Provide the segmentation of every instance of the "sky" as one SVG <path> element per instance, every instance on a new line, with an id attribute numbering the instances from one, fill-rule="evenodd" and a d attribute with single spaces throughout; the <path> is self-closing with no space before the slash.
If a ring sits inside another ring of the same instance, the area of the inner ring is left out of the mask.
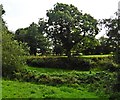
<path id="1" fill-rule="evenodd" d="M 27 27 L 33 22 L 38 23 L 40 17 L 41 18 L 46 18 L 46 11 L 54 7 L 52 6 L 58 2 L 61 3 L 69 4 L 72 4 L 78 8 L 78 9 L 83 11 L 83 13 L 87 13 L 94 17 L 94 18 L 98 19 L 109 18 L 114 15 L 114 14 L 118 9 L 118 3 L 120 0 L 0 0 L 0 4 L 2 4 L 5 11 L 6 11 L 5 15 L 3 15 L 3 17 L 7 24 L 9 30 L 14 32 L 19 28 L 23 28 Z"/>

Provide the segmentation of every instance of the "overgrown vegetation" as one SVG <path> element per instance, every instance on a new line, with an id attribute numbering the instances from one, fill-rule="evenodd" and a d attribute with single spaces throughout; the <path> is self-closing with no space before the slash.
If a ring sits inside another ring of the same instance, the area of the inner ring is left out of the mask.
<path id="1" fill-rule="evenodd" d="M 20 81 L 25 82 L 29 82 L 33 84 L 41 85 L 43 84 L 49 86 L 53 86 L 58 88 L 59 87 L 66 87 L 66 89 L 70 87 L 71 88 L 73 88 L 79 91 L 81 91 L 83 89 L 91 93 L 93 92 L 97 97 L 102 98 L 110 98 L 110 94 L 111 95 L 113 90 L 112 89 L 114 83 L 115 85 L 116 79 L 116 73 L 112 73 L 103 71 L 85 71 L 68 70 L 59 69 L 41 68 L 35 68 L 26 66 L 25 70 L 21 72 L 14 73 L 14 78 L 13 76 L 12 81 L 13 79 L 17 81 L 19 80 Z M 83 91 L 82 94 L 84 94 L 85 95 Z M 56 98 L 56 96 L 53 97 Z M 3 91 L 6 92 L 8 91 Z M 77 97 L 72 97 L 75 98 Z M 81 93 L 80 94 L 81 96 Z"/>
<path id="2" fill-rule="evenodd" d="M 99 30 L 97 26 L 98 25 L 98 21 L 88 14 L 80 12 L 77 8 L 72 5 L 57 3 L 54 8 L 47 11 L 48 20 L 45 21 L 43 18 L 39 20 L 38 24 L 32 23 L 29 27 L 22 29 L 18 29 L 14 34 L 8 30 L 2 18 L 2 14 L 0 17 L 2 22 L 2 29 L 0 32 L 2 35 L 2 69 L 3 83 L 2 81 L 3 87 L 3 98 L 44 98 L 48 99 L 63 98 L 80 98 L 84 99 L 91 98 L 110 99 L 114 99 L 118 100 L 120 96 L 120 72 L 119 74 L 120 68 L 119 59 L 114 59 L 114 58 L 119 58 L 119 49 L 116 48 L 117 45 L 119 48 L 119 33 L 117 38 L 116 36 L 117 28 L 116 23 L 118 19 L 105 19 L 99 23 L 106 25 L 105 26 L 107 29 L 107 34 L 108 38 L 103 37 L 97 40 L 95 37 L 98 34 Z M 2 9 L 0 9 L 3 15 L 6 12 Z M 100 55 L 90 55 L 92 54 L 102 54 Z M 85 54 L 90 54 L 89 55 L 83 55 Z M 109 55 L 102 55 L 107 54 Z"/>
<path id="3" fill-rule="evenodd" d="M 2 52 L 3 50 L 2 55 L 2 64 L 3 76 L 8 76 L 12 75 L 12 72 L 18 70 L 24 65 L 26 60 L 25 61 L 25 56 L 23 56 L 27 54 L 26 53 L 24 49 L 23 50 L 24 46 L 24 45 L 20 43 L 17 43 L 19 42 L 13 40 L 12 37 L 12 36 L 8 31 L 4 31 L 2 35 L 3 42 L 2 43 Z"/>
<path id="4" fill-rule="evenodd" d="M 2 75 L 6 77 L 8 77 L 12 76 L 13 71 L 20 70 L 21 68 L 26 62 L 25 56 L 28 55 L 28 51 L 27 53 L 28 50 L 27 45 L 23 44 L 24 43 L 19 43 L 13 39 L 14 35 L 10 32 L 9 31 L 5 25 L 4 21 L 2 19 L 2 25 L 3 23 L 2 30 L 1 29 L 0 33 L 2 36 Z"/>
<path id="5" fill-rule="evenodd" d="M 78 57 L 68 58 L 64 56 L 60 57 L 61 56 L 56 57 L 52 56 L 48 57 L 50 56 L 47 57 L 31 56 L 32 57 L 28 57 L 27 62 L 28 65 L 37 67 L 42 68 L 40 67 L 49 68 L 55 68 L 70 69 L 81 70 L 85 71 L 86 69 L 86 71 L 93 70 L 104 70 L 114 72 L 112 71 L 117 71 L 120 67 L 112 60 L 112 56 L 109 56 L 105 57 L 103 56 L 99 57 L 101 56 L 96 57 L 98 56 L 94 57 L 90 56 L 86 57 L 88 56 L 84 56 Z"/>

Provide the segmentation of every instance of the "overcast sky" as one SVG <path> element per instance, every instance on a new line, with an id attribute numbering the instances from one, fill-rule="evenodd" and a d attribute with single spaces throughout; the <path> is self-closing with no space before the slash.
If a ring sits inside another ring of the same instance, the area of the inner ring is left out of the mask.
<path id="1" fill-rule="evenodd" d="M 78 9 L 83 11 L 83 12 L 91 14 L 91 16 L 92 16 L 97 19 L 108 18 L 114 15 L 114 14 L 118 9 L 118 3 L 120 0 L 0 0 L 0 4 L 3 4 L 3 6 L 6 12 L 4 16 L 3 17 L 6 22 L 9 29 L 9 30 L 14 31 L 19 28 L 23 28 L 28 26 L 33 22 L 38 23 L 39 18 L 46 17 L 46 11 L 54 7 L 52 6 L 58 2 L 61 3 L 72 4 L 78 8 Z"/>

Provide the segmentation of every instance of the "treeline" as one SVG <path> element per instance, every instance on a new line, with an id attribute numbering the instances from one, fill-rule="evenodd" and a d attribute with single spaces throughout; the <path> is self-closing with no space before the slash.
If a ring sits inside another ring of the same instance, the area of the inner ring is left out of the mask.
<path id="1" fill-rule="evenodd" d="M 86 55 L 87 54 L 108 54 L 113 53 L 117 50 L 119 43 L 118 45 L 119 38 L 118 29 L 118 19 L 116 18 L 112 19 L 112 18 L 107 19 L 103 19 L 99 21 L 97 20 L 89 14 L 79 11 L 75 6 L 71 5 L 64 4 L 60 3 L 56 3 L 58 4 L 55 4 L 53 9 L 47 10 L 47 12 L 46 14 L 48 19 L 40 18 L 38 24 L 34 23 L 32 23 L 29 27 L 23 28 L 16 30 L 14 39 L 18 40 L 20 42 L 27 43 L 27 44 L 30 48 L 30 54 L 35 56 L 38 51 L 41 55 L 48 54 L 65 55 L 69 56 L 74 55 L 80 55 L 81 53 Z M 101 26 L 105 28 L 107 37 L 104 37 L 104 36 L 99 39 L 94 38 L 98 35 L 99 31 L 100 33 L 100 28 L 97 27 L 100 26 Z"/>
<path id="2" fill-rule="evenodd" d="M 84 13 L 78 10 L 75 6 L 66 4 L 58 3 L 56 4 L 55 4 L 53 9 L 47 10 L 46 14 L 48 18 L 47 20 L 41 17 L 38 23 L 38 24 L 33 23 L 29 26 L 28 27 L 16 30 L 15 34 L 14 34 L 8 30 L 3 19 L 2 18 L 2 15 L 6 12 L 2 9 L 2 13 L 0 17 L 2 19 L 2 31 L 0 33 L 3 36 L 2 41 L 2 64 L 4 72 L 2 73 L 5 74 L 5 75 L 12 72 L 25 63 L 25 56 L 30 54 L 31 55 L 35 55 L 38 53 L 42 55 L 55 55 L 53 54 L 60 55 L 65 55 L 69 57 L 76 55 L 78 56 L 82 53 L 83 54 L 107 54 L 112 53 L 116 54 L 116 60 L 118 64 L 120 61 L 120 47 L 119 43 L 120 39 L 120 35 L 118 32 L 118 20 L 117 18 L 111 19 L 104 19 L 100 21 L 98 21 L 93 17 L 89 14 Z M 106 32 L 107 38 L 103 37 L 102 36 L 99 40 L 95 38 L 97 34 L 98 34 L 100 30 L 97 25 L 104 25 L 107 31 Z"/>
<path id="3" fill-rule="evenodd" d="M 115 72 L 117 75 L 115 83 L 113 83 L 113 91 L 115 88 L 115 90 L 112 97 L 115 98 L 119 97 L 120 85 L 120 75 L 119 71 L 120 67 L 119 68 L 120 61 L 120 33 L 118 33 L 119 25 L 120 23 L 118 23 L 118 18 L 115 18 L 103 19 L 99 21 L 90 15 L 82 12 L 78 10 L 75 6 L 60 3 L 56 3 L 58 4 L 55 4 L 53 9 L 48 10 L 46 14 L 48 18 L 47 20 L 41 17 L 38 23 L 39 24 L 33 23 L 27 27 L 16 30 L 15 34 L 9 31 L 3 19 L 2 20 L 2 16 L 5 12 L 1 6 L 1 12 L 0 19 L 3 23 L 0 23 L 2 27 L 2 30 L 0 30 L 0 35 L 2 35 L 2 42 L 0 42 L 0 47 L 2 44 L 2 74 L 3 78 L 17 79 L 29 80 L 33 82 L 34 81 L 39 80 L 40 77 L 37 78 L 29 72 L 25 70 L 24 70 L 26 62 L 30 65 L 38 67 L 50 67 L 71 69 L 80 70 L 86 70 L 91 72 L 92 67 L 102 70 L 108 71 Z M 113 59 L 95 59 L 79 59 L 79 57 L 70 57 L 73 56 L 77 56 L 81 55 L 81 52 L 83 55 L 90 54 L 106 54 L 113 53 L 115 56 L 115 60 L 118 64 L 115 63 Z M 99 39 L 95 39 L 96 35 L 101 31 L 98 27 L 99 25 L 105 27 L 106 31 L 107 38 L 103 37 Z M 36 55 L 37 53 L 41 55 L 62 55 L 66 55 L 67 57 L 64 56 L 60 58 L 55 58 L 52 56 L 52 58 L 46 57 L 44 60 L 44 57 L 39 58 L 38 56 L 34 56 L 34 57 L 27 60 L 26 57 L 33 57 L 28 55 Z M 30 76 L 32 75 L 33 77 Z M 108 88 L 110 87 L 105 87 Z"/>

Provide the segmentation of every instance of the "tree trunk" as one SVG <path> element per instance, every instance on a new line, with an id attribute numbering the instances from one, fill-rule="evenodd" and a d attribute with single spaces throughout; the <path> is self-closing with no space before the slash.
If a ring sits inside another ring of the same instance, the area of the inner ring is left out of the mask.
<path id="1" fill-rule="evenodd" d="M 35 55 L 35 57 L 37 52 L 36 48 L 30 48 L 30 55 Z"/>
<path id="2" fill-rule="evenodd" d="M 67 51 L 66 49 L 66 54 L 69 59 L 71 57 L 71 53 L 69 49 Z"/>

